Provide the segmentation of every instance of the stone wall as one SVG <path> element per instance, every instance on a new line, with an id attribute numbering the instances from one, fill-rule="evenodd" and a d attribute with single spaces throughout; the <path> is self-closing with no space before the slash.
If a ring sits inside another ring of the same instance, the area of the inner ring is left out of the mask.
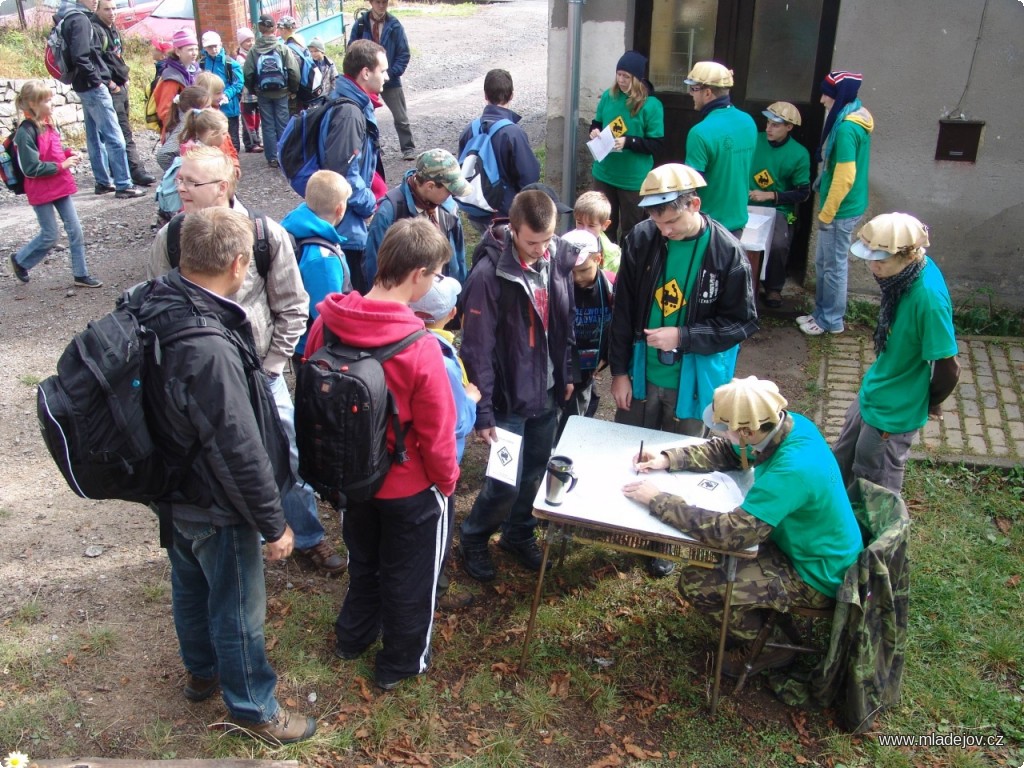
<path id="1" fill-rule="evenodd" d="M 53 124 L 66 136 L 84 135 L 84 117 L 79 98 L 70 85 L 54 80 L 48 80 L 54 92 L 53 107 Z M 6 136 L 22 116 L 15 107 L 15 97 L 26 79 L 0 79 L 0 136 Z"/>

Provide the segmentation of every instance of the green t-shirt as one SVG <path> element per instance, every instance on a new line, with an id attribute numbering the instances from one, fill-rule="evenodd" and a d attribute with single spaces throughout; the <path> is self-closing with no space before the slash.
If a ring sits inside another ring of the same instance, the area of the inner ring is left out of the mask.
<path id="1" fill-rule="evenodd" d="M 780 146 L 774 147 L 770 144 L 766 132 L 758 133 L 752 165 L 749 190 L 780 192 L 790 191 L 802 185 L 810 185 L 810 158 L 808 150 L 802 145 L 790 137 Z M 794 213 L 794 206 L 790 204 L 782 204 L 776 207 L 788 217 Z M 771 207 L 770 202 L 756 204 Z"/>
<path id="2" fill-rule="evenodd" d="M 867 211 L 869 191 L 868 187 L 871 132 L 847 116 L 836 129 L 836 138 L 826 166 L 822 174 L 819 196 L 820 203 L 823 207 L 828 195 L 837 163 L 856 162 L 856 172 L 853 185 L 841 203 L 835 217 L 837 220 L 858 217 Z"/>
<path id="3" fill-rule="evenodd" d="M 884 432 L 897 434 L 917 430 L 926 424 L 931 374 L 931 361 L 957 356 L 958 351 L 952 319 L 952 303 L 940 269 L 926 256 L 925 268 L 898 303 L 885 348 L 863 378 L 859 398 L 862 418 L 869 425 Z"/>
<path id="4" fill-rule="evenodd" d="M 834 598 L 848 568 L 857 558 L 863 547 L 862 536 L 842 481 L 840 470 L 830 448 L 813 423 L 799 414 L 791 413 L 794 427 L 770 459 L 754 467 L 754 483 L 741 505 L 743 510 L 774 527 L 770 538 L 788 557 L 803 580 L 828 597 Z"/>
<path id="5" fill-rule="evenodd" d="M 636 116 L 631 115 L 627 106 L 627 96 L 620 91 L 617 96 L 612 96 L 612 89 L 608 89 L 601 95 L 594 119 L 603 126 L 612 126 L 612 133 L 616 136 L 635 136 L 643 138 L 664 138 L 664 109 L 662 104 L 655 96 L 648 96 Z M 603 161 L 593 163 L 592 176 L 599 181 L 621 189 L 639 191 L 646 176 L 653 168 L 654 160 L 652 155 L 625 149 L 608 154 Z"/>
<path id="6" fill-rule="evenodd" d="M 755 123 L 748 114 L 731 105 L 726 107 L 714 109 L 689 131 L 686 141 L 686 164 L 703 174 L 708 186 L 698 190 L 702 210 L 730 231 L 740 230 L 746 225 L 748 214 L 748 183 L 757 135 Z"/>
<path id="7" fill-rule="evenodd" d="M 688 298 L 692 295 L 694 285 L 710 239 L 710 225 L 699 234 L 690 240 L 667 240 L 667 255 L 663 275 L 658 277 L 651 309 L 649 314 L 647 328 L 674 327 L 684 326 L 686 322 Z M 658 361 L 658 349 L 647 346 L 647 378 L 649 382 L 664 388 L 679 389 L 681 359 L 672 365 L 664 365 Z"/>

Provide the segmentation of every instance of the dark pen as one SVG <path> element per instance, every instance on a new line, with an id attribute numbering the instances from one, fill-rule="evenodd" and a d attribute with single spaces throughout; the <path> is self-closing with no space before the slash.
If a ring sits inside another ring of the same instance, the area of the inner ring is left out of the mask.
<path id="1" fill-rule="evenodd" d="M 640 448 L 637 461 L 637 466 L 635 467 L 635 471 L 638 476 L 639 473 L 639 465 L 638 467 L 639 462 L 643 460 L 643 449 L 644 441 L 642 440 L 640 444 Z"/>

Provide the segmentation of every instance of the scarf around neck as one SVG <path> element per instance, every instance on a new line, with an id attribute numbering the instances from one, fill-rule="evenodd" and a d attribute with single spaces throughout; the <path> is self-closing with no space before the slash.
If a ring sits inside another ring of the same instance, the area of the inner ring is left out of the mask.
<path id="1" fill-rule="evenodd" d="M 886 278 L 875 278 L 882 292 L 881 304 L 878 321 L 873 336 L 874 348 L 877 357 L 886 349 L 887 339 L 896 309 L 901 298 L 920 275 L 925 265 L 925 258 L 914 261 L 897 274 Z"/>

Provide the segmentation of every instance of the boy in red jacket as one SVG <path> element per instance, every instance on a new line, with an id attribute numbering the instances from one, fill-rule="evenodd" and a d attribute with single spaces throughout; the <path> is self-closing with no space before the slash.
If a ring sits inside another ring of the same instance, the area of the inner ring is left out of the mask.
<path id="1" fill-rule="evenodd" d="M 443 358 L 436 340 L 428 334 L 383 363 L 385 380 L 397 403 L 400 421 L 404 426 L 408 461 L 393 464 L 379 492 L 370 502 L 349 502 L 343 520 L 343 536 L 349 551 L 350 586 L 335 625 L 336 637 L 335 655 L 348 661 L 358 657 L 382 635 L 383 645 L 376 657 L 375 683 L 384 690 L 394 689 L 403 679 L 427 672 L 430 656 L 430 642 L 437 579 L 440 574 L 450 518 L 451 497 L 459 474 L 455 442 L 456 413 Z M 320 315 L 310 330 L 305 353 L 309 356 L 322 346 L 324 324 L 344 343 L 358 347 L 378 347 L 396 342 L 425 325 L 407 305 L 425 296 L 451 257 L 451 246 L 429 220 L 419 218 L 399 220 L 389 229 L 378 252 L 378 271 L 369 293 L 331 294 L 317 306 Z M 391 450 L 395 443 L 389 425 L 387 440 Z"/>

